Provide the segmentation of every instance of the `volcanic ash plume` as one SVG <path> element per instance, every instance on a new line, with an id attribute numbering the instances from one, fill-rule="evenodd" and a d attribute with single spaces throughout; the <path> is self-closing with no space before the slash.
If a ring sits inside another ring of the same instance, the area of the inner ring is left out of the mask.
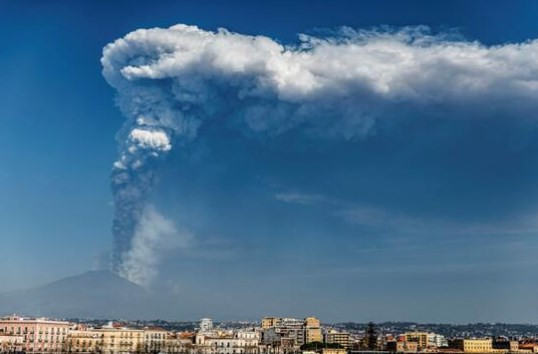
<path id="1" fill-rule="evenodd" d="M 154 274 L 155 259 L 155 252 L 143 252 L 142 248 L 147 246 L 134 242 L 136 238 L 144 238 L 148 228 L 146 220 L 148 212 L 152 215 L 158 213 L 153 208 L 149 208 L 146 204 L 146 200 L 151 189 L 155 182 L 156 164 L 171 148 L 169 136 L 166 132 L 149 127 L 132 129 L 123 140 L 120 158 L 114 165 L 112 176 L 112 187 L 114 196 L 115 214 L 113 225 L 114 241 L 114 249 L 112 262 L 113 270 L 130 280 L 140 284 L 145 284 L 152 278 L 143 274 Z M 133 263 L 132 253 L 140 255 L 141 251 L 151 258 L 148 263 L 143 262 Z"/>
<path id="2" fill-rule="evenodd" d="M 119 157 L 112 172 L 112 185 L 115 203 L 113 269 L 127 278 L 141 283 L 149 281 L 157 266 L 159 249 L 157 240 L 175 231 L 173 225 L 160 216 L 156 209 L 147 205 L 148 197 L 157 180 L 158 168 L 174 145 L 184 144 L 195 137 L 199 128 L 205 121 L 214 120 L 236 127 L 252 134 L 264 134 L 269 136 L 300 128 L 310 138 L 354 139 L 363 137 L 371 131 L 376 120 L 426 114 L 430 116 L 478 117 L 510 111 L 512 117 L 537 110 L 538 92 L 538 41 L 487 47 L 475 42 L 456 41 L 444 36 L 431 36 L 424 27 L 406 28 L 396 31 L 386 30 L 356 31 L 344 28 L 328 37 L 322 38 L 301 35 L 299 45 L 284 46 L 267 37 L 242 35 L 225 30 L 205 31 L 194 26 L 178 25 L 166 29 L 157 28 L 137 30 L 106 46 L 101 59 L 104 77 L 118 91 L 117 102 L 127 121 L 118 135 Z"/>

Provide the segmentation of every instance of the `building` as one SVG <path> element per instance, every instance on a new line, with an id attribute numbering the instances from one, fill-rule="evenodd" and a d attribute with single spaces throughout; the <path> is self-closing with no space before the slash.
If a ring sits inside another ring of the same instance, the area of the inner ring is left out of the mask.
<path id="1" fill-rule="evenodd" d="M 210 332 L 213 328 L 213 323 L 211 319 L 207 318 L 202 318 L 200 321 L 200 327 L 199 331 L 202 332 Z"/>
<path id="2" fill-rule="evenodd" d="M 262 319 L 262 333 L 261 340 L 262 344 L 274 347 L 297 348 L 304 344 L 314 342 L 323 342 L 320 320 L 314 317 L 308 317 L 301 321 L 293 318 L 286 318 L 266 317 Z"/>
<path id="3" fill-rule="evenodd" d="M 260 351 L 258 349 L 259 339 L 259 333 L 252 331 L 236 331 L 238 332 L 216 333 L 197 333 L 195 341 L 195 346 L 192 351 L 197 354 L 256 354 Z"/>
<path id="4" fill-rule="evenodd" d="M 458 349 L 470 353 L 490 353 L 493 351 L 492 342 L 492 338 L 483 338 L 481 339 L 454 339 L 449 341 L 449 347 L 454 349 Z"/>
<path id="5" fill-rule="evenodd" d="M 321 325 L 319 319 L 312 317 L 308 317 L 304 319 L 304 339 L 302 344 L 310 343 L 315 342 L 322 342 L 323 340 L 321 329 Z"/>
<path id="6" fill-rule="evenodd" d="M 260 343 L 260 332 L 253 329 L 245 329 L 243 330 L 239 330 L 236 334 L 237 338 L 240 339 L 244 340 L 245 344 L 245 347 L 250 348 L 257 348 Z M 253 350 L 249 350 L 250 352 Z"/>
<path id="7" fill-rule="evenodd" d="M 439 334 L 433 333 L 429 333 L 428 336 L 428 347 L 435 348 L 439 348 L 448 347 L 448 342 L 444 336 Z"/>
<path id="8" fill-rule="evenodd" d="M 265 317 L 265 327 L 262 331 L 261 336 L 261 340 L 262 344 L 274 347 L 280 347 L 291 348 L 301 346 L 304 342 L 304 321 L 291 318 L 269 318 Z"/>
<path id="9" fill-rule="evenodd" d="M 347 350 L 342 348 L 322 348 L 321 353 L 322 354 L 346 354 L 347 352 Z"/>
<path id="10" fill-rule="evenodd" d="M 319 328 L 320 326 L 320 320 L 314 317 L 308 317 L 304 319 L 304 326 L 307 327 Z"/>
<path id="11" fill-rule="evenodd" d="M 75 328 L 70 330 L 67 341 L 66 351 L 70 353 L 130 353 L 134 352 L 143 353 L 156 353 L 160 352 L 169 353 L 174 353 L 187 352 L 186 348 L 189 347 L 181 340 L 180 336 L 158 327 L 147 327 L 142 330 L 126 328 L 120 325 L 110 324 L 102 328 Z M 192 344 L 192 340 L 185 343 Z"/>
<path id="12" fill-rule="evenodd" d="M 497 341 L 493 341 L 492 344 L 492 348 L 496 351 L 516 352 L 519 351 L 519 343 L 518 341 L 510 340 L 501 340 Z"/>
<path id="13" fill-rule="evenodd" d="M 159 327 L 146 327 L 143 329 L 144 345 L 144 349 L 146 353 L 161 352 L 166 350 L 167 344 L 170 345 L 168 335 L 167 337 L 168 332 L 164 329 Z"/>
<path id="14" fill-rule="evenodd" d="M 99 344 L 101 353 L 106 354 L 124 354 L 136 352 L 141 352 L 144 348 L 144 331 L 141 330 L 115 326 L 111 325 L 109 326 L 93 330 L 101 336 L 101 340 Z"/>
<path id="15" fill-rule="evenodd" d="M 0 353 L 9 353 L 22 352 L 23 348 L 24 341 L 24 337 L 21 335 L 17 335 L 4 333 L 0 331 Z"/>
<path id="16" fill-rule="evenodd" d="M 73 353 L 97 353 L 100 349 L 103 338 L 102 334 L 95 331 L 91 329 L 84 329 L 74 329 L 70 330 L 68 336 L 67 340 L 66 351 Z"/>
<path id="17" fill-rule="evenodd" d="M 416 342 L 410 341 L 410 342 L 402 340 L 391 340 L 393 341 L 388 341 L 386 344 L 386 350 L 391 352 L 404 353 L 415 353 L 419 351 L 419 344 Z"/>
<path id="18" fill-rule="evenodd" d="M 14 315 L 0 319 L 0 329 L 4 334 L 22 336 L 23 340 L 22 350 L 28 353 L 52 353 L 63 351 L 66 346 L 66 341 L 70 325 L 69 322 L 51 320 L 44 318 L 27 318 Z"/>
<path id="19" fill-rule="evenodd" d="M 350 334 L 346 332 L 341 332 L 334 329 L 330 329 L 332 330 L 327 331 L 324 336 L 324 342 L 330 344 L 337 344 L 346 349 L 350 349 L 351 347 Z"/>
<path id="20" fill-rule="evenodd" d="M 280 326 L 282 318 L 272 317 L 264 317 L 261 322 L 261 328 L 263 329 L 267 329 L 272 327 L 276 327 Z"/>
<path id="21" fill-rule="evenodd" d="M 528 343 L 522 343 L 518 345 L 519 349 L 519 351 L 523 352 L 527 352 L 538 353 L 538 343 L 532 342 Z"/>
<path id="22" fill-rule="evenodd" d="M 429 340 L 429 334 L 426 332 L 408 332 L 403 334 L 404 340 L 404 341 L 409 342 L 413 342 L 418 344 L 418 350 L 422 350 L 428 348 Z"/>
<path id="23" fill-rule="evenodd" d="M 181 333 L 174 333 L 166 332 L 165 346 L 162 352 L 167 353 L 188 353 L 192 348 L 192 341 L 183 338 Z"/>

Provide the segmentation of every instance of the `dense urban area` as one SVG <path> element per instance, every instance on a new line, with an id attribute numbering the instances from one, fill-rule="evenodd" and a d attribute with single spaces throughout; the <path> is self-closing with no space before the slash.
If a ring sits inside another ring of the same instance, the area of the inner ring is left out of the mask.
<path id="1" fill-rule="evenodd" d="M 12 315 L 0 319 L 0 353 L 177 353 L 200 354 L 284 354 L 291 353 L 314 354 L 338 354 L 375 352 L 417 353 L 538 353 L 538 325 L 498 324 L 473 324 L 461 325 L 439 324 L 421 324 L 405 322 L 323 324 L 316 316 L 302 319 L 273 317 L 265 317 L 259 322 L 240 321 L 216 322 L 206 318 L 196 322 L 138 321 L 31 318 Z"/>

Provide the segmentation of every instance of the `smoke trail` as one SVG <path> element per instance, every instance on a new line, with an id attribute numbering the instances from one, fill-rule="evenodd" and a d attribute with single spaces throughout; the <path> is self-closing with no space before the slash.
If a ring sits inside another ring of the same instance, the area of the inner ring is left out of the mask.
<path id="1" fill-rule="evenodd" d="M 174 145 L 180 145 L 196 137 L 198 129 L 206 120 L 217 120 L 255 134 L 275 135 L 293 129 L 300 129 L 310 136 L 340 139 L 359 139 L 370 132 L 376 120 L 412 115 L 468 117 L 484 117 L 509 111 L 511 117 L 524 117 L 538 108 L 538 41 L 487 47 L 475 42 L 455 41 L 442 36 L 431 36 L 424 27 L 405 28 L 398 31 L 383 30 L 357 31 L 346 29 L 325 38 L 300 35 L 301 42 L 295 46 L 284 46 L 267 37 L 242 35 L 222 29 L 215 32 L 202 30 L 194 26 L 178 25 L 165 29 L 158 28 L 137 30 L 106 46 L 102 56 L 103 74 L 109 84 L 117 90 L 119 107 L 127 119 L 119 135 L 119 158 L 114 167 L 112 178 L 115 208 L 113 269 L 131 279 L 137 279 L 142 270 L 134 268 L 155 267 L 155 260 L 143 262 L 138 251 L 147 246 L 142 242 L 133 243 L 133 236 L 151 230 L 144 215 L 148 196 L 156 182 L 159 164 Z M 146 257 L 157 257 L 154 251 Z"/>
<path id="2" fill-rule="evenodd" d="M 114 196 L 115 214 L 113 223 L 114 245 L 112 264 L 113 270 L 131 280 L 135 280 L 123 266 L 125 257 L 132 247 L 131 243 L 144 214 L 146 200 L 155 182 L 155 166 L 159 160 L 171 147 L 167 133 L 152 129 L 132 129 L 124 140 L 125 144 L 121 148 L 120 158 L 114 165 L 112 176 L 112 187 Z"/>

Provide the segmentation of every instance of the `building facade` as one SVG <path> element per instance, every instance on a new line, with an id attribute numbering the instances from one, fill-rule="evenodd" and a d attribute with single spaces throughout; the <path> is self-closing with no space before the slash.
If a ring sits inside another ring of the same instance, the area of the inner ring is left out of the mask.
<path id="1" fill-rule="evenodd" d="M 24 337 L 22 335 L 6 334 L 0 331 L 0 353 L 13 353 L 22 352 L 23 348 L 24 341 Z"/>
<path id="2" fill-rule="evenodd" d="M 162 352 L 169 349 L 167 344 L 169 344 L 168 338 L 167 334 L 168 332 L 162 328 L 158 327 L 145 327 L 143 330 L 143 338 L 144 336 L 143 345 L 145 353 Z"/>
<path id="3" fill-rule="evenodd" d="M 44 318 L 28 318 L 15 316 L 0 318 L 0 329 L 4 334 L 22 336 L 23 340 L 22 350 L 26 352 L 31 353 L 51 353 L 60 352 L 65 349 L 67 337 L 70 325 L 69 322 L 51 320 Z"/>
<path id="4" fill-rule="evenodd" d="M 226 333 L 203 333 L 199 332 L 196 336 L 195 341 L 194 353 L 199 354 L 257 354 L 259 351 L 259 333 L 251 331 L 236 331 L 238 332 Z"/>
<path id="5" fill-rule="evenodd" d="M 386 350 L 391 352 L 404 353 L 415 353 L 419 351 L 417 342 L 409 342 L 402 340 L 397 340 L 399 341 L 392 340 L 394 341 L 388 341 L 386 344 Z"/>
<path id="6" fill-rule="evenodd" d="M 304 339 L 303 344 L 315 342 L 323 342 L 320 320 L 314 317 L 308 317 L 304 319 Z"/>
<path id="7" fill-rule="evenodd" d="M 490 353 L 493 351 L 492 344 L 492 338 L 482 338 L 480 339 L 454 339 L 449 342 L 449 347 L 454 349 L 458 349 L 470 353 Z"/>
<path id="8" fill-rule="evenodd" d="M 404 340 L 407 342 L 412 342 L 417 343 L 418 347 L 418 350 L 423 350 L 427 348 L 429 344 L 429 334 L 426 332 L 407 332 L 403 334 Z"/>
<path id="9" fill-rule="evenodd" d="M 261 343 L 272 348 L 280 347 L 286 350 L 297 349 L 304 344 L 314 342 L 323 342 L 323 338 L 320 321 L 314 317 L 308 317 L 302 320 L 291 318 L 264 317 L 261 322 L 262 328 Z"/>
<path id="10" fill-rule="evenodd" d="M 99 344 L 100 352 L 104 354 L 125 354 L 138 352 L 142 352 L 144 349 L 144 334 L 143 330 L 124 328 L 116 328 L 112 327 L 108 328 L 103 328 L 95 329 L 95 332 L 101 336 L 101 340 Z"/>
<path id="11" fill-rule="evenodd" d="M 324 336 L 324 342 L 330 344 L 337 344 L 346 349 L 350 349 L 351 345 L 350 334 L 346 332 L 341 332 L 334 329 L 330 329 L 332 330 L 327 331 Z"/>
<path id="12" fill-rule="evenodd" d="M 69 331 L 67 342 L 67 352 L 74 353 L 95 353 L 99 351 L 103 336 L 102 334 L 90 329 L 73 329 Z"/>
<path id="13" fill-rule="evenodd" d="M 199 327 L 200 332 L 208 332 L 212 331 L 213 327 L 213 323 L 211 319 L 207 318 L 202 318 L 200 321 L 200 325 L 199 323 L 200 329 Z"/>

